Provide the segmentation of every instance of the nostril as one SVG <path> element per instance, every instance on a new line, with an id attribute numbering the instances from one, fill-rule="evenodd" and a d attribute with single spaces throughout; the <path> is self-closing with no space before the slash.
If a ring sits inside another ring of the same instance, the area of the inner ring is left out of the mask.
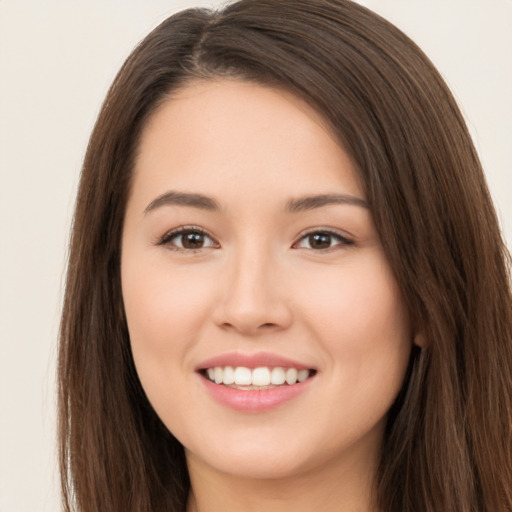
<path id="1" fill-rule="evenodd" d="M 241 325 L 236 325 L 232 323 L 228 322 L 221 323 L 222 328 L 230 330 L 230 329 L 247 331 L 254 330 L 249 327 Z M 261 329 L 265 330 L 274 329 L 278 328 L 278 324 L 271 322 L 267 322 L 259 325 L 256 324 L 255 332 Z"/>

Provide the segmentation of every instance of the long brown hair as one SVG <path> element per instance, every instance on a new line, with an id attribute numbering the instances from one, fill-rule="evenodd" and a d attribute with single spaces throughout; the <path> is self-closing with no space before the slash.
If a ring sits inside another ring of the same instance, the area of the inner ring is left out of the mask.
<path id="1" fill-rule="evenodd" d="M 425 348 L 413 350 L 407 378 L 389 416 L 376 489 L 382 512 L 512 512 L 512 303 L 508 259 L 479 160 L 457 105 L 432 63 L 410 39 L 389 23 L 363 7 L 346 0 L 241 0 L 220 11 L 188 10 L 168 18 L 136 48 L 121 69 L 109 91 L 92 134 L 82 170 L 73 227 L 60 339 L 59 394 L 61 468 L 65 510 L 132 512 L 184 511 L 190 485 L 182 446 L 162 424 L 145 397 L 132 361 L 120 287 L 120 246 L 124 213 L 140 132 L 153 111 L 188 81 L 226 76 L 286 88 L 310 103 L 330 124 L 359 171 L 382 243 Z"/>

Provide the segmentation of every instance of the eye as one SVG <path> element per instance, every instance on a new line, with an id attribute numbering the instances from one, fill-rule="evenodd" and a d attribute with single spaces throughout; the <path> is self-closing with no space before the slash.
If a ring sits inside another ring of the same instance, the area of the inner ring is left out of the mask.
<path id="1" fill-rule="evenodd" d="M 292 247 L 297 248 L 303 248 L 320 251 L 332 249 L 338 246 L 344 246 L 353 245 L 354 242 L 339 234 L 328 230 L 318 230 L 307 234 L 300 238 L 300 240 Z"/>
<path id="2" fill-rule="evenodd" d="M 166 234 L 159 243 L 159 245 L 165 245 L 177 250 L 198 250 L 206 248 L 215 248 L 220 247 L 218 243 L 214 241 L 211 237 L 202 230 L 198 228 L 189 228 L 185 227 L 174 230 Z"/>

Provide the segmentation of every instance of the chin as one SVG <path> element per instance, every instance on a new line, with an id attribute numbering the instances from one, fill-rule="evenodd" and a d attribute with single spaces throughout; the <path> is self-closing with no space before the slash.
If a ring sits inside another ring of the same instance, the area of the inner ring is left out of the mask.
<path id="1" fill-rule="evenodd" d="M 239 450 L 240 447 L 234 447 L 233 450 L 223 451 L 222 455 L 217 453 L 209 454 L 194 454 L 186 449 L 186 453 L 189 464 L 196 464 L 205 465 L 220 473 L 243 479 L 260 480 L 284 479 L 294 477 L 313 469 L 314 464 L 300 456 L 301 450 L 294 449 L 292 453 L 271 453 L 252 450 Z"/>
<path id="2" fill-rule="evenodd" d="M 327 469 L 337 468 L 340 473 L 354 469 L 362 461 L 368 462 L 377 453 L 381 442 L 384 422 L 380 422 L 361 436 L 362 432 L 347 432 L 345 436 L 338 437 L 326 432 L 308 432 L 303 428 L 288 429 L 277 426 L 253 427 L 226 430 L 221 436 L 211 431 L 205 436 L 196 440 L 188 439 L 190 448 L 185 448 L 189 466 L 205 466 L 220 473 L 230 475 L 237 478 L 262 480 L 296 478 L 313 473 L 318 474 Z"/>

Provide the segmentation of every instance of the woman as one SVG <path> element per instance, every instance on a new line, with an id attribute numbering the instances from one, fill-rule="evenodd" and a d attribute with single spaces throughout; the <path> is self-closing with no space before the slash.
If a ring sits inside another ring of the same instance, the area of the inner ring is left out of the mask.
<path id="1" fill-rule="evenodd" d="M 477 156 L 456 103 L 431 63 L 405 35 L 367 9 L 343 0 L 290 1 L 241 0 L 218 12 L 189 10 L 173 16 L 156 28 L 129 57 L 111 87 L 91 138 L 82 173 L 73 230 L 60 347 L 60 428 L 63 487 L 67 510 L 159 511 L 264 510 L 465 511 L 512 511 L 512 311 L 507 256 Z"/>

